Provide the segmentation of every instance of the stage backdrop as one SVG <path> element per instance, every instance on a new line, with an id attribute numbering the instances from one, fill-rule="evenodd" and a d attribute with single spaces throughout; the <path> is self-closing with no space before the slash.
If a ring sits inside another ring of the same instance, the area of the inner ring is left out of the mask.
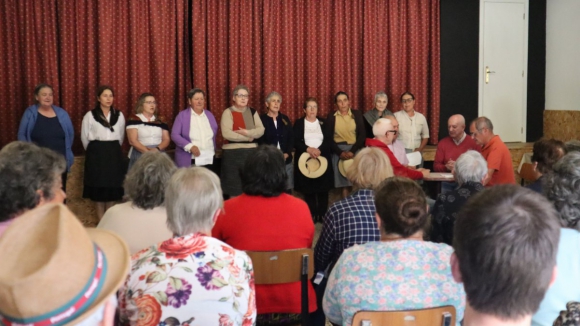
<path id="1" fill-rule="evenodd" d="M 0 144 L 4 145 L 15 139 L 20 119 L 26 107 L 33 104 L 33 87 L 44 81 L 55 87 L 55 103 L 68 111 L 75 127 L 75 154 L 83 154 L 79 134 L 82 116 L 96 105 L 96 87 L 103 83 L 115 88 L 115 105 L 126 115 L 130 114 L 140 93 L 151 92 L 156 95 L 162 115 L 171 122 L 177 113 L 186 107 L 186 92 L 194 86 L 206 90 L 208 98 L 207 105 L 219 120 L 224 109 L 231 106 L 232 90 L 238 83 L 246 84 L 251 90 L 250 105 L 263 112 L 265 96 L 275 90 L 283 96 L 282 111 L 294 120 L 302 116 L 303 99 L 312 95 L 319 99 L 321 117 L 334 110 L 333 97 L 339 89 L 350 94 L 352 107 L 364 111 L 372 109 L 374 93 L 383 90 L 389 95 L 388 110 L 397 111 L 401 109 L 399 98 L 403 92 L 410 91 L 416 96 L 416 110 L 427 116 L 431 133 L 431 143 L 436 143 L 439 129 L 440 91 L 439 1 L 405 0 L 185 0 L 125 1 L 101 0 L 74 1 L 68 0 L 1 0 L 0 8 L 4 18 L 0 21 L 0 68 L 4 78 L 0 79 L 3 107 L 0 117 Z"/>

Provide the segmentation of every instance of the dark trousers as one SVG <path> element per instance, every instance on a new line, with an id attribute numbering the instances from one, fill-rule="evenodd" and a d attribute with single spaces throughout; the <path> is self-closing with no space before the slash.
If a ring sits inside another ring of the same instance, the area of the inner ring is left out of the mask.
<path id="1" fill-rule="evenodd" d="M 308 206 L 311 212 L 314 222 L 318 222 L 318 221 L 322 222 L 322 220 L 328 208 L 328 198 L 329 192 L 319 192 L 321 193 L 304 194 L 304 199 Z"/>

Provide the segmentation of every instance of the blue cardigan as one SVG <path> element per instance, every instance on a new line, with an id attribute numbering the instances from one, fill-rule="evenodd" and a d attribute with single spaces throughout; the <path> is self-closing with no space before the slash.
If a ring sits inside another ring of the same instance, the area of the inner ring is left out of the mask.
<path id="1" fill-rule="evenodd" d="M 68 113 L 62 108 L 52 105 L 52 107 L 65 134 L 66 157 L 67 167 L 67 172 L 70 171 L 70 167 L 72 166 L 74 159 L 72 151 L 72 146 L 74 138 L 74 129 Z M 20 124 L 17 137 L 20 141 L 32 142 L 31 138 L 31 134 L 35 126 L 38 115 L 38 105 L 35 104 L 27 108 L 25 111 Z"/>

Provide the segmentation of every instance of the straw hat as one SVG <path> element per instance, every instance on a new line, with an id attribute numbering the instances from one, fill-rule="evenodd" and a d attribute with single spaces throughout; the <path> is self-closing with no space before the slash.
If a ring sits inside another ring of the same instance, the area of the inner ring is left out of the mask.
<path id="1" fill-rule="evenodd" d="M 317 178 L 323 175 L 327 169 L 328 165 L 328 161 L 325 157 L 321 156 L 315 159 L 310 157 L 310 154 L 304 152 L 300 157 L 298 163 L 298 167 L 301 173 L 308 178 Z"/>
<path id="2" fill-rule="evenodd" d="M 353 163 L 355 161 L 352 159 L 348 159 L 346 160 L 340 159 L 338 165 L 339 171 L 342 176 L 346 177 L 346 172 Z"/>
<path id="3" fill-rule="evenodd" d="M 47 204 L 32 210 L 16 218 L 0 238 L 0 324 L 14 323 L 36 325 L 54 325 L 75 324 L 89 317 L 113 295 L 124 281 L 129 272 L 130 256 L 127 246 L 121 238 L 111 232 L 99 229 L 85 229 L 74 215 L 63 204 Z"/>

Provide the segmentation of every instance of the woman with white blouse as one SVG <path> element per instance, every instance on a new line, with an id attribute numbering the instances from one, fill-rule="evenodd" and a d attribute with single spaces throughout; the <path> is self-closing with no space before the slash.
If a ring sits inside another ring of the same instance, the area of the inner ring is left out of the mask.
<path id="1" fill-rule="evenodd" d="M 398 140 L 402 141 L 408 153 L 416 151 L 423 153 L 422 152 L 427 144 L 429 137 L 429 130 L 426 118 L 423 114 L 414 110 L 415 100 L 414 95 L 409 92 L 406 92 L 401 95 L 401 101 L 403 110 L 399 111 L 394 114 L 399 124 L 399 133 Z"/>
<path id="2" fill-rule="evenodd" d="M 131 115 L 127 121 L 127 125 L 126 130 L 129 143 L 132 146 L 129 152 L 129 170 L 143 153 L 150 151 L 163 151 L 169 146 L 170 140 L 168 125 L 160 118 L 156 100 L 152 93 L 142 93 L 138 99 L 135 110 L 135 114 Z"/>
<path id="3" fill-rule="evenodd" d="M 88 198 L 95 202 L 97 214 L 100 221 L 105 212 L 109 208 L 123 197 L 123 185 L 126 169 L 121 148 L 124 139 L 125 121 L 123 113 L 113 107 L 114 93 L 110 86 L 99 86 L 97 94 L 97 104 L 94 109 L 86 113 L 82 121 L 81 140 L 86 151 L 85 162 L 83 198 Z"/>

